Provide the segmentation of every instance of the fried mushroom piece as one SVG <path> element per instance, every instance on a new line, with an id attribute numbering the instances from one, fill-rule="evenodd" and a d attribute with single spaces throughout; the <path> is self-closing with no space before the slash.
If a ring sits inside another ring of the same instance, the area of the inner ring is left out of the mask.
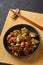
<path id="1" fill-rule="evenodd" d="M 10 43 L 15 42 L 13 43 L 17 42 L 16 37 L 11 37 L 8 41 L 8 43 Z"/>
<path id="2" fill-rule="evenodd" d="M 12 31 L 7 37 L 6 39 L 9 40 L 11 38 L 12 34 Z"/>
<path id="3" fill-rule="evenodd" d="M 31 40 L 33 45 L 38 44 L 39 44 L 39 41 L 36 39 L 32 38 L 32 40 Z"/>
<path id="4" fill-rule="evenodd" d="M 23 51 L 24 55 L 28 55 L 29 53 L 28 48 L 24 48 Z"/>
<path id="5" fill-rule="evenodd" d="M 31 42 L 29 41 L 30 42 L 25 42 L 25 48 L 29 48 L 31 46 Z"/>
<path id="6" fill-rule="evenodd" d="M 22 48 L 25 46 L 25 42 L 23 40 L 20 45 Z"/>
<path id="7" fill-rule="evenodd" d="M 35 32 L 30 32 L 30 34 L 29 35 L 34 38 L 38 36 L 37 35 Z"/>
<path id="8" fill-rule="evenodd" d="M 13 33 L 14 38 L 16 35 L 17 37 L 19 33 L 20 35 L 20 30 L 14 30 Z"/>
<path id="9" fill-rule="evenodd" d="M 25 37 L 26 42 L 27 41 L 31 41 L 31 37 L 32 36 L 28 35 L 26 36 Z"/>

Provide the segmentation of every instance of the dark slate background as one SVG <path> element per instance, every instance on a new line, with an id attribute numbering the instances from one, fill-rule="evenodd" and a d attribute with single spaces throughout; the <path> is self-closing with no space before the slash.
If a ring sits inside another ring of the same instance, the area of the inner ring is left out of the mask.
<path id="1" fill-rule="evenodd" d="M 30 11 L 41 13 L 43 14 L 43 0 L 0 0 L 0 33 L 1 33 L 3 26 L 5 22 L 6 17 L 8 13 L 8 11 L 11 7 L 12 8 L 16 9 L 17 8 Z"/>

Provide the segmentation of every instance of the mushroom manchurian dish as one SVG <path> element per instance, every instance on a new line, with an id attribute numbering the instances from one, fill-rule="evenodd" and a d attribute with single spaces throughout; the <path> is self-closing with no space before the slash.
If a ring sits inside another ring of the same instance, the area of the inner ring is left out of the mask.
<path id="1" fill-rule="evenodd" d="M 38 47 L 39 41 L 37 35 L 37 33 L 31 31 L 25 27 L 24 27 L 19 30 L 17 30 L 17 29 L 11 32 L 10 33 L 7 37 L 8 38 L 6 38 L 8 43 L 8 47 L 15 56 L 25 56 L 30 54 Z"/>

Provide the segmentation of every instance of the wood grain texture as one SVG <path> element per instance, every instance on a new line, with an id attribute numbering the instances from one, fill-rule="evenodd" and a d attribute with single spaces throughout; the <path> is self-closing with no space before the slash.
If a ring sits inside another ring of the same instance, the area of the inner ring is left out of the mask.
<path id="1" fill-rule="evenodd" d="M 10 10 L 10 11 L 17 15 L 17 16 L 22 18 L 23 19 L 27 22 L 33 25 L 39 29 L 43 31 L 43 27 L 35 23 L 29 19 L 23 16 L 18 13 L 17 13 L 11 9 Z"/>
<path id="2" fill-rule="evenodd" d="M 2 31 L 0 41 L 0 53 L 1 51 L 0 56 L 0 62 L 4 62 L 9 63 L 15 65 L 43 65 L 43 31 L 40 30 L 34 26 L 30 24 L 24 20 L 19 17 L 16 19 L 12 19 L 11 17 L 13 14 L 10 10 L 6 19 L 5 24 Z M 5 49 L 3 45 L 3 38 L 6 31 L 11 27 L 15 25 L 17 25 L 18 24 L 27 24 L 32 26 L 36 28 L 39 33 L 41 37 L 41 42 L 40 47 L 37 52 L 33 55 L 29 57 L 25 58 L 20 58 L 12 57 Z M 36 22 L 34 23 L 40 24 L 38 25 L 43 26 L 43 14 L 42 14 L 31 12 L 21 10 L 21 15 L 25 16 L 25 17 L 30 19 L 31 20 Z"/>

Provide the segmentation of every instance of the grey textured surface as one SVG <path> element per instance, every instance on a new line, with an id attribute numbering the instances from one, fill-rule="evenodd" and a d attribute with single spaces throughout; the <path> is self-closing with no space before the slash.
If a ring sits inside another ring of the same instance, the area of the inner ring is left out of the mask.
<path id="1" fill-rule="evenodd" d="M 43 0 L 0 0 L 0 33 L 2 30 L 3 26 L 5 22 L 6 17 L 8 13 L 8 10 L 11 8 L 17 9 L 15 8 L 17 8 L 25 10 L 32 11 L 36 12 L 43 13 Z"/>

